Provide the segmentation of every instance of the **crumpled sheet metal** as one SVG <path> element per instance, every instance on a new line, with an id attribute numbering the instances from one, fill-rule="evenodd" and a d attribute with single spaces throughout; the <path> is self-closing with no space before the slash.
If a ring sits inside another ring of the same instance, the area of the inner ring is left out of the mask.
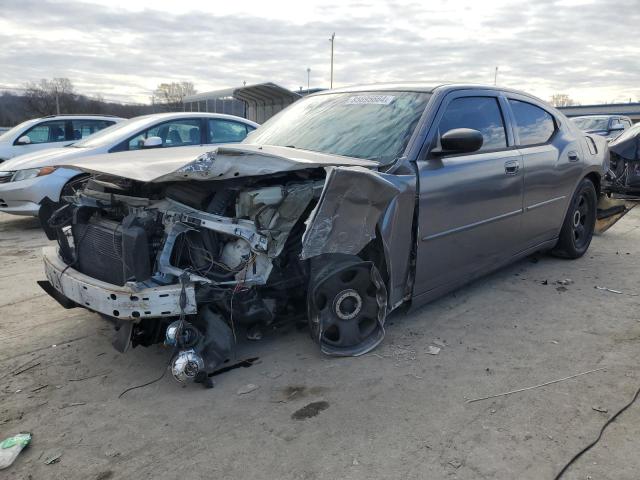
<path id="1" fill-rule="evenodd" d="M 64 165 L 91 173 L 105 174 L 145 182 L 183 181 L 190 180 L 221 180 L 242 177 L 267 175 L 312 168 L 322 168 L 330 166 L 349 166 L 378 167 L 374 161 L 275 146 L 240 144 L 238 145 L 186 147 L 151 149 L 115 153 L 84 157 Z"/>
<path id="2" fill-rule="evenodd" d="M 627 132 L 624 133 L 609 143 L 608 146 L 609 150 L 628 161 L 640 161 L 640 129 L 635 134 Z"/>
<path id="3" fill-rule="evenodd" d="M 303 236 L 301 258 L 306 259 L 323 254 L 332 253 L 357 254 L 372 240 L 376 237 L 376 225 L 392 200 L 400 193 L 400 189 L 377 173 L 362 167 L 336 167 L 329 170 L 321 197 L 317 206 L 312 213 Z"/>
<path id="4" fill-rule="evenodd" d="M 156 182 L 176 180 L 212 180 L 239 177 L 269 175 L 281 172 L 317 167 L 317 162 L 293 161 L 291 159 L 263 153 L 245 152 L 236 152 L 232 150 L 219 149 L 202 155 L 188 164 L 167 175 L 157 178 Z"/>

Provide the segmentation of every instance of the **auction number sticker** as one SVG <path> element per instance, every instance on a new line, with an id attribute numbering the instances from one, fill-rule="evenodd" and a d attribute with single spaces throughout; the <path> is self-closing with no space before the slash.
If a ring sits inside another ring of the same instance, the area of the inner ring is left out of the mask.
<path id="1" fill-rule="evenodd" d="M 359 95 L 357 96 L 353 96 L 348 99 L 346 103 L 348 105 L 389 105 L 395 98 L 395 96 L 389 95 Z"/>

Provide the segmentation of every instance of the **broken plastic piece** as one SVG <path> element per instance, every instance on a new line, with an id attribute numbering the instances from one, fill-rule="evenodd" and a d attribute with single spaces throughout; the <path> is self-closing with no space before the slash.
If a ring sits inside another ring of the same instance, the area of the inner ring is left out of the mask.
<path id="1" fill-rule="evenodd" d="M 623 292 L 605 287 L 597 286 L 595 286 L 595 289 L 606 291 L 612 293 L 619 294 L 623 294 Z"/>
<path id="2" fill-rule="evenodd" d="M 0 470 L 9 467 L 15 460 L 19 454 L 31 441 L 31 433 L 21 433 L 8 438 L 0 442 Z"/>
<path id="3" fill-rule="evenodd" d="M 238 389 L 237 394 L 240 395 L 244 395 L 254 391 L 259 388 L 259 386 L 254 384 L 250 383 Z"/>
<path id="4" fill-rule="evenodd" d="M 426 353 L 432 355 L 438 355 L 441 349 L 441 348 L 434 346 L 430 346 L 432 345 L 428 346 Z"/>

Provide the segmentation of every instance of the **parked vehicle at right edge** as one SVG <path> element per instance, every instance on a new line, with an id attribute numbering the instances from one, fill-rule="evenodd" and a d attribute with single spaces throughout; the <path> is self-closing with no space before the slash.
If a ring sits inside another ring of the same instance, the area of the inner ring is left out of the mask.
<path id="1" fill-rule="evenodd" d="M 572 117 L 571 119 L 578 128 L 588 133 L 602 136 L 609 140 L 613 140 L 625 130 L 632 126 L 632 122 L 629 117 L 618 115 L 588 115 L 586 116 Z"/>
<path id="2" fill-rule="evenodd" d="M 388 313 L 402 306 L 416 308 L 480 276 L 539 250 L 548 250 L 560 257 L 574 259 L 583 256 L 590 245 L 596 218 L 596 206 L 608 155 L 605 138 L 589 137 L 552 106 L 526 93 L 489 86 L 454 84 L 429 85 L 413 83 L 363 86 L 324 91 L 304 97 L 273 117 L 240 144 L 215 147 L 190 147 L 176 151 L 123 152 L 72 161 L 73 167 L 94 175 L 66 206 L 52 214 L 59 247 L 44 250 L 46 280 L 39 284 L 66 308 L 82 307 L 111 318 L 119 327 L 116 344 L 118 349 L 164 341 L 175 348 L 171 368 L 176 379 L 210 383 L 210 374 L 231 356 L 237 332 L 267 327 L 275 321 L 306 319 L 312 337 L 325 355 L 361 356 L 382 342 Z"/>
<path id="3" fill-rule="evenodd" d="M 170 148 L 209 144 L 241 142 L 259 124 L 237 116 L 211 113 L 178 112 L 146 115 L 133 118 L 119 123 L 64 148 L 49 149 L 15 158 L 0 165 L 0 211 L 8 214 L 39 216 L 46 231 L 46 221 L 54 209 L 59 207 L 62 198 L 73 193 L 86 180 L 87 175 L 76 170 L 57 167 L 73 160 L 91 155 L 156 148 Z"/>

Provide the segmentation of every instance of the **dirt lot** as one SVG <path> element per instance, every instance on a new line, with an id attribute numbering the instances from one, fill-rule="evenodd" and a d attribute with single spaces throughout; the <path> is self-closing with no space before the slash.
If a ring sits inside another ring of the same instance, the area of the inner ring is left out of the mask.
<path id="1" fill-rule="evenodd" d="M 608 416 L 628 401 L 640 382 L 637 359 L 640 351 L 639 281 L 640 253 L 640 207 L 594 241 L 585 259 L 564 261 L 544 256 L 527 259 L 481 280 L 414 313 L 392 315 L 384 344 L 373 353 L 360 358 L 333 359 L 322 356 L 305 332 L 293 328 L 272 333 L 259 343 L 241 342 L 237 358 L 260 357 L 257 364 L 218 375 L 213 391 L 191 384 L 183 387 L 168 376 L 159 382 L 117 398 L 125 388 L 151 380 L 161 374 L 170 352 L 163 348 L 137 348 L 122 356 L 110 348 L 111 327 L 97 316 L 81 309 L 63 310 L 34 283 L 42 277 L 39 250 L 47 241 L 34 220 L 0 215 L 0 323 L 0 438 L 22 431 L 33 432 L 33 443 L 1 477 L 12 479 L 203 478 L 254 479 L 551 479 L 563 463 L 593 438 Z M 635 404 L 607 430 L 601 442 L 572 468 L 566 479 L 639 479 L 640 404 Z M 606 369 L 553 385 L 495 399 L 471 403 L 464 400 L 533 385 L 601 367 Z M 428 346 L 445 343 L 438 355 L 427 354 Z M 620 290 L 622 295 L 594 289 L 598 285 Z M 238 394 L 249 383 L 260 387 L 249 393 Z M 44 459 L 61 455 L 57 463 L 46 465 Z M 565 278 L 574 281 L 565 286 L 554 283 Z"/>

